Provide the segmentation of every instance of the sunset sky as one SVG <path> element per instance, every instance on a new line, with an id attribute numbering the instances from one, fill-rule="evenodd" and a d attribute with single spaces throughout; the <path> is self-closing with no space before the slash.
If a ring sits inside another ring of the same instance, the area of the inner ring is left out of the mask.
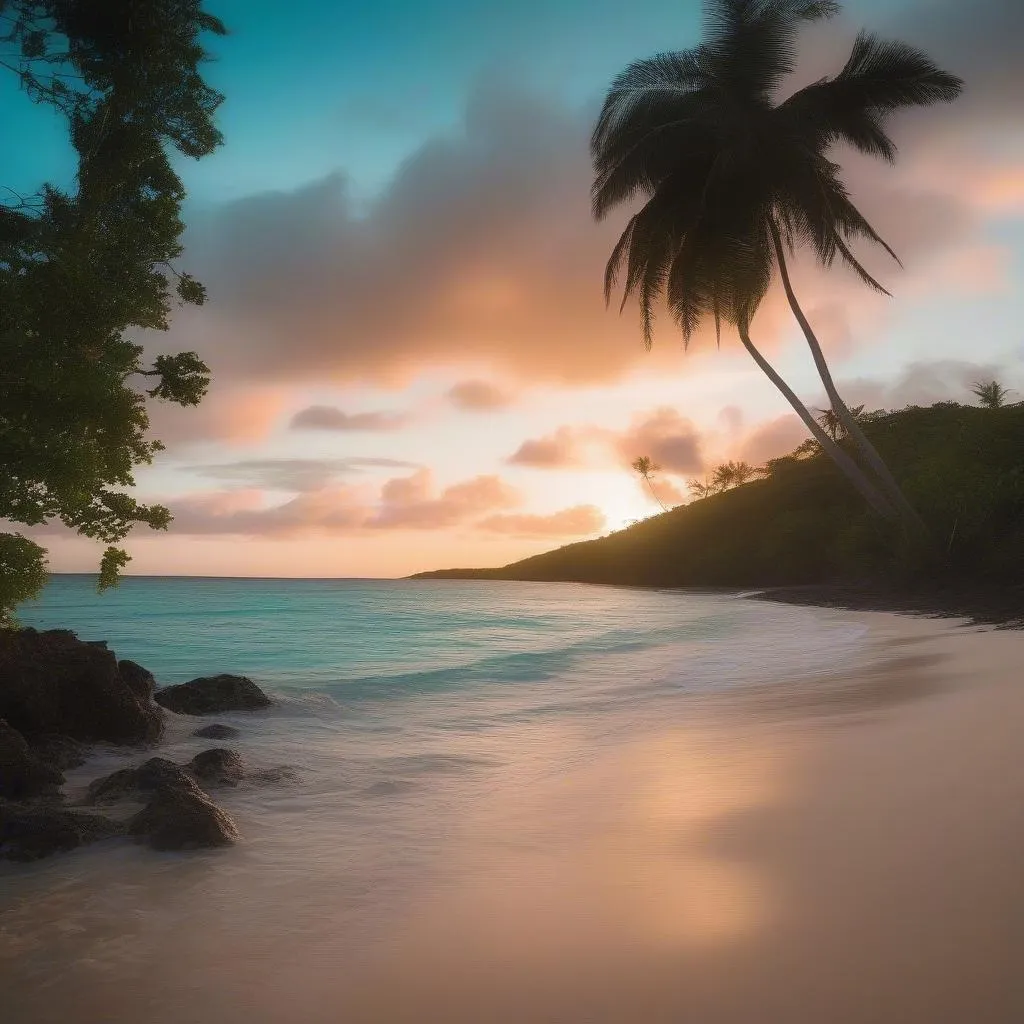
<path id="1" fill-rule="evenodd" d="M 636 309 L 604 309 L 601 271 L 624 217 L 597 226 L 589 214 L 588 133 L 609 79 L 630 60 L 697 42 L 701 15 L 696 0 L 521 0 L 513 5 L 450 0 L 349 5 L 312 0 L 209 0 L 231 34 L 210 44 L 218 57 L 207 76 L 227 97 L 219 118 L 227 143 L 215 156 L 181 167 L 189 191 L 185 267 L 208 285 L 209 303 L 177 314 L 171 333 L 143 339 L 153 352 L 196 349 L 214 369 L 215 385 L 200 409 L 153 408 L 153 424 L 168 450 L 138 477 L 140 496 L 169 503 L 177 518 L 167 534 L 132 535 L 132 573 L 391 577 L 429 568 L 502 564 L 572 540 L 597 536 L 658 510 L 627 466 L 640 453 L 661 464 L 665 500 L 686 501 L 685 481 L 728 457 L 757 462 L 789 450 L 806 434 L 732 336 L 697 339 L 684 354 L 678 330 L 664 316 L 651 353 L 644 352 Z M 849 402 L 889 408 L 950 398 L 970 402 L 969 382 L 993 376 L 1024 394 L 1024 67 L 1018 59 L 1024 24 L 1022 0 L 850 0 L 845 17 L 807 32 L 798 85 L 840 67 L 858 26 L 912 41 L 968 82 L 956 105 L 910 113 L 893 123 L 901 154 L 896 168 L 840 154 L 860 208 L 902 256 L 904 268 L 865 253 L 895 298 L 873 297 L 848 276 L 798 264 L 795 281 Z M 70 166 L 60 122 L 27 102 L 9 77 L 0 91 L 0 127 L 24 143 L 5 156 L 1 182 L 25 191 L 66 177 Z M 753 337 L 809 403 L 825 404 L 806 347 L 781 298 L 773 292 L 754 323 Z M 47 533 L 54 571 L 94 570 L 98 547 L 68 534 Z"/>

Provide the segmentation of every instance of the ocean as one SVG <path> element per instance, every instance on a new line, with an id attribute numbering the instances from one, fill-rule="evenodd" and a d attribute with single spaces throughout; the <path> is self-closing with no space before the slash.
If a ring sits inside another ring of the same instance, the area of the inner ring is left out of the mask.
<path id="1" fill-rule="evenodd" d="M 218 791 L 214 796 L 236 820 L 244 840 L 231 850 L 163 855 L 118 840 L 31 865 L 0 865 L 0 980 L 11 1023 L 57 1019 L 72 1008 L 78 1022 L 135 1020 L 161 1023 L 377 1019 L 342 1013 L 338 1006 L 426 929 L 427 947 L 461 942 L 445 930 L 466 911 L 469 890 L 512 898 L 560 871 L 573 859 L 549 854 L 596 827 L 578 786 L 640 735 L 699 720 L 723 695 L 840 670 L 865 658 L 866 628 L 856 617 L 748 599 L 740 595 L 507 582 L 126 578 L 118 588 L 99 597 L 89 577 L 55 576 L 39 601 L 21 610 L 24 625 L 68 628 L 148 667 L 163 685 L 224 671 L 252 676 L 276 701 L 267 712 L 216 716 L 242 731 L 233 745 L 256 768 L 285 768 L 280 781 Z M 213 744 L 191 735 L 199 721 L 173 715 L 159 753 L 180 761 Z M 68 776 L 72 797 L 92 778 L 147 756 L 110 747 Z"/>

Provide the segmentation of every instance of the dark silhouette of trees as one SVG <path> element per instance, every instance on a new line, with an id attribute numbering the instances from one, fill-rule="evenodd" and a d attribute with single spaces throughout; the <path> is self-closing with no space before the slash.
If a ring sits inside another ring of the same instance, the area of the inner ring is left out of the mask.
<path id="1" fill-rule="evenodd" d="M 912 46 L 861 33 L 844 68 L 778 102 L 777 91 L 796 63 L 796 35 L 804 23 L 831 17 L 840 10 L 836 0 L 705 0 L 707 40 L 692 50 L 664 53 L 628 66 L 612 83 L 593 133 L 593 211 L 600 219 L 616 206 L 643 197 L 644 205 L 630 220 L 608 260 L 604 288 L 609 299 L 621 272 L 624 276 L 622 307 L 632 295 L 638 297 L 646 345 L 652 342 L 655 303 L 663 298 L 687 341 L 704 319 L 734 325 L 747 352 L 789 402 L 818 443 L 879 515 L 902 523 L 912 533 L 923 529 L 917 513 L 837 392 L 818 341 L 797 300 L 789 274 L 788 257 L 799 247 L 808 247 L 823 266 L 843 261 L 871 288 L 886 291 L 855 257 L 850 244 L 860 237 L 893 252 L 852 203 L 829 151 L 839 143 L 892 162 L 897 151 L 884 126 L 889 115 L 900 108 L 952 101 L 963 85 Z M 751 323 L 776 271 L 807 342 L 834 413 L 854 443 L 848 450 L 831 437 L 750 340 Z"/>
<path id="2" fill-rule="evenodd" d="M 173 302 L 202 303 L 205 294 L 200 283 L 173 265 L 181 253 L 183 184 L 170 163 L 171 150 L 196 159 L 211 153 L 222 141 L 212 117 L 222 98 L 205 83 L 199 68 L 206 55 L 198 39 L 205 32 L 224 34 L 223 24 L 203 10 L 201 0 L 0 0 L 0 66 L 10 71 L 31 99 L 64 115 L 77 160 L 77 177 L 70 191 L 46 184 L 32 197 L 4 191 L 0 207 L 0 518 L 34 526 L 54 520 L 109 545 L 101 559 L 101 587 L 113 582 L 128 556 L 115 546 L 138 522 L 161 530 L 171 517 L 163 506 L 140 504 L 122 489 L 133 484 L 133 467 L 149 462 L 162 445 L 148 436 L 147 397 L 191 406 L 202 400 L 210 372 L 195 352 L 161 356 L 148 363 L 135 337 L 140 329 L 166 330 Z M 0 534 L 0 619 L 18 602 L 39 589 L 46 552 L 18 534 Z"/>

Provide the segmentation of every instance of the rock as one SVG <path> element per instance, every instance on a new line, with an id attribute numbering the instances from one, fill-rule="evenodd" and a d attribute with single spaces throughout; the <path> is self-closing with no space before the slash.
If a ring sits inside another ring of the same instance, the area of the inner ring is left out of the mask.
<path id="1" fill-rule="evenodd" d="M 128 824 L 129 833 L 157 850 L 181 850 L 231 845 L 241 837 L 231 818 L 198 789 L 179 786 L 166 786 L 156 791 L 145 808 L 133 817 Z"/>
<path id="2" fill-rule="evenodd" d="M 82 744 L 70 737 L 57 734 L 49 734 L 32 737 L 30 744 L 33 753 L 43 762 L 62 771 L 79 766 L 85 762 L 86 753 Z"/>
<path id="3" fill-rule="evenodd" d="M 69 811 L 56 807 L 27 806 L 0 801 L 0 857 L 17 861 L 30 861 L 96 841 L 123 834 L 125 829 L 122 824 L 100 816 Z"/>
<path id="4" fill-rule="evenodd" d="M 236 728 L 220 723 L 214 723 L 198 729 L 194 731 L 193 735 L 203 738 L 222 739 L 230 738 L 239 734 L 241 732 Z"/>
<path id="5" fill-rule="evenodd" d="M 222 674 L 216 676 L 198 678 L 186 683 L 162 688 L 155 692 L 154 699 L 160 705 L 176 713 L 197 716 L 227 711 L 256 709 L 270 706 L 271 701 L 254 682 L 246 677 Z"/>
<path id="6" fill-rule="evenodd" d="M 152 700 L 156 685 L 155 677 L 146 669 L 133 661 L 125 659 L 118 662 L 118 670 L 122 679 L 132 692 L 141 700 L 147 703 Z"/>
<path id="7" fill-rule="evenodd" d="M 66 629 L 41 632 L 31 629 L 0 631 L 0 716 L 27 737 L 58 733 L 82 741 L 105 741 L 117 744 L 135 744 L 157 740 L 162 730 L 161 710 L 137 695 L 121 676 L 114 654 L 101 645 L 82 642 Z"/>
<path id="8" fill-rule="evenodd" d="M 200 791 L 186 769 L 165 758 L 154 757 L 135 768 L 122 769 L 92 782 L 87 789 L 85 804 L 108 804 L 124 799 L 150 793 L 167 786 L 176 786 Z"/>
<path id="9" fill-rule="evenodd" d="M 58 769 L 44 763 L 32 752 L 23 736 L 4 720 L 0 718 L 0 796 L 16 800 L 21 800 L 48 794 L 54 794 L 65 779 Z"/>
<path id="10" fill-rule="evenodd" d="M 292 766 L 275 766 L 255 771 L 249 775 L 249 779 L 254 782 L 269 784 L 277 784 L 297 781 L 297 772 Z"/>
<path id="11" fill-rule="evenodd" d="M 187 770 L 202 784 L 238 785 L 244 774 L 244 761 L 237 752 L 226 748 L 213 748 L 196 755 L 188 765 Z"/>

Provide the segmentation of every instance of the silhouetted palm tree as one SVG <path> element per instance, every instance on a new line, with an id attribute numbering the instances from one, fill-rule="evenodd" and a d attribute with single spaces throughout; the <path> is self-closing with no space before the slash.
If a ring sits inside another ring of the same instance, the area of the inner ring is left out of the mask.
<path id="1" fill-rule="evenodd" d="M 631 467 L 646 481 L 652 495 L 664 511 L 669 511 L 658 495 L 654 487 L 652 479 L 652 474 L 659 471 L 660 467 L 654 463 L 649 456 L 640 456 L 631 463 Z"/>
<path id="2" fill-rule="evenodd" d="M 833 408 L 823 410 L 819 409 L 817 418 L 818 422 L 833 441 L 841 441 L 850 435 L 846 424 Z M 864 404 L 847 409 L 853 420 L 859 423 L 864 409 Z"/>
<path id="3" fill-rule="evenodd" d="M 977 396 L 982 406 L 991 409 L 1001 408 L 1005 405 L 1010 391 L 998 382 L 993 380 L 991 381 L 974 383 L 971 388 L 972 393 Z"/>
<path id="4" fill-rule="evenodd" d="M 705 0 L 708 40 L 690 51 L 665 53 L 630 65 L 612 84 L 592 136 L 594 214 L 600 219 L 618 204 L 645 196 L 645 206 L 631 219 L 608 260 L 604 288 L 609 299 L 621 269 L 625 269 L 623 305 L 632 294 L 639 296 L 645 341 L 651 345 L 654 301 L 664 296 L 687 341 L 704 318 L 735 325 L 746 351 L 786 398 L 825 451 L 880 514 L 919 526 L 918 517 L 840 398 L 819 345 L 793 292 L 786 260 L 797 245 L 809 245 L 823 266 L 843 260 L 872 288 L 885 292 L 851 252 L 850 242 L 859 236 L 891 250 L 854 206 L 839 176 L 840 167 L 826 156 L 832 144 L 843 143 L 891 161 L 897 151 L 884 129 L 885 117 L 898 108 L 953 100 L 963 85 L 911 46 L 861 34 L 840 74 L 817 81 L 777 104 L 774 92 L 795 65 L 796 35 L 802 23 L 830 17 L 839 11 L 836 0 Z M 750 324 L 777 267 L 792 310 L 803 330 L 832 407 L 878 478 L 874 481 L 832 439 L 750 340 Z"/>

